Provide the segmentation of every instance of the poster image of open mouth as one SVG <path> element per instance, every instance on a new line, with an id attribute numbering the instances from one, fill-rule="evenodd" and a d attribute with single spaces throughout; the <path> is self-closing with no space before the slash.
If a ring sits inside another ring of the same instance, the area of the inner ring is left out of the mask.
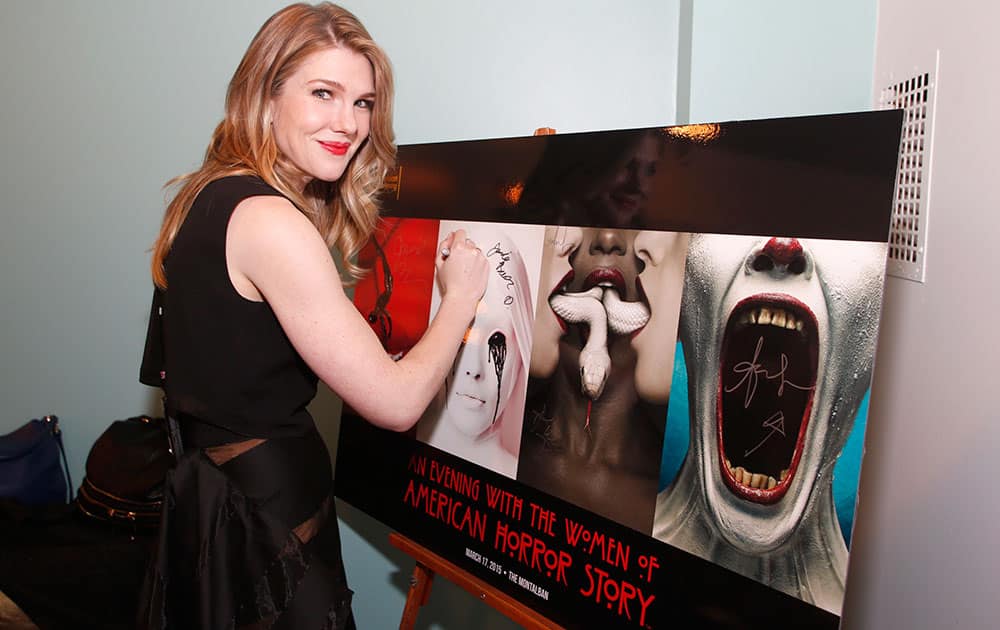
<path id="1" fill-rule="evenodd" d="M 354 302 L 391 356 L 403 360 L 438 308 L 434 261 L 441 236 L 459 227 L 474 236 L 490 263 L 490 283 L 443 388 L 411 431 L 401 434 L 376 429 L 348 407 L 342 415 L 336 467 L 337 496 L 566 628 L 837 628 L 843 603 L 858 475 L 879 320 L 901 121 L 900 112 L 862 113 L 589 133 L 400 146 L 398 169 L 389 180 L 382 224 L 358 260 L 373 270 L 355 288 Z"/>
<path id="2" fill-rule="evenodd" d="M 672 421 L 682 435 L 666 440 L 663 475 L 668 483 L 658 497 L 653 536 L 839 615 L 843 600 L 848 556 L 846 536 L 853 516 L 860 450 L 843 451 L 856 422 L 863 434 L 864 418 L 857 413 L 870 386 L 887 248 L 883 243 L 769 237 L 698 234 L 691 236 L 679 330 L 686 370 L 677 379 L 690 399 L 674 398 Z M 679 470 L 670 465 L 668 452 L 682 450 L 688 445 Z M 835 502 L 835 479 L 843 485 Z"/>

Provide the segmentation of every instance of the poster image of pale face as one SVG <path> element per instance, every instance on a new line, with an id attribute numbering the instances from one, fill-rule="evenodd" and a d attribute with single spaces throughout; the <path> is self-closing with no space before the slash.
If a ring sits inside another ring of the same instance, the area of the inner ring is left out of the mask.
<path id="1" fill-rule="evenodd" d="M 517 480 L 647 534 L 652 524 L 667 402 L 670 394 L 673 358 L 687 236 L 679 233 L 602 228 L 548 227 L 542 264 L 542 287 L 536 311 L 528 399 Z"/>
<path id="2" fill-rule="evenodd" d="M 511 478 L 515 475 L 519 450 L 531 343 L 533 290 L 537 285 L 543 227 L 498 224 L 442 222 L 440 238 L 458 228 L 464 229 L 483 251 L 491 270 L 486 290 L 444 387 L 417 424 L 417 439 Z M 436 292 L 432 299 L 432 315 L 440 305 L 440 294 Z"/>
<path id="3" fill-rule="evenodd" d="M 886 250 L 885 243 L 693 234 L 687 262 L 679 331 L 687 368 L 690 415 L 690 444 L 679 473 L 658 497 L 653 535 L 659 539 L 839 615 L 843 600 L 848 552 L 835 512 L 832 488 L 833 469 L 852 428 L 857 411 L 870 384 L 883 287 Z"/>

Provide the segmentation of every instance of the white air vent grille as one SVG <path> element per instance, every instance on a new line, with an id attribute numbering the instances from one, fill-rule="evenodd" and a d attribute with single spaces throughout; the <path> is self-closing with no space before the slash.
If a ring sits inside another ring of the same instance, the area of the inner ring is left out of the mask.
<path id="1" fill-rule="evenodd" d="M 890 230 L 887 274 L 920 282 L 924 282 L 928 226 L 931 154 L 937 79 L 937 54 L 932 63 L 922 69 L 913 69 L 904 77 L 890 75 L 881 84 L 879 104 L 882 109 L 902 109 L 904 113 L 899 159 Z"/>

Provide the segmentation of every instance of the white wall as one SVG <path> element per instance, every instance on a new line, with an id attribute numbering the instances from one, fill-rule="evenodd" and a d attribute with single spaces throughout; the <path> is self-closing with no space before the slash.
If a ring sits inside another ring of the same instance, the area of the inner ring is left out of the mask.
<path id="1" fill-rule="evenodd" d="M 78 485 L 89 446 L 113 419 L 158 410 L 157 393 L 136 383 L 151 289 L 147 258 L 164 206 L 163 183 L 197 166 L 212 129 L 221 117 L 225 84 L 258 26 L 285 1 L 279 0 L 194 0 L 126 2 L 68 0 L 48 3 L 5 2 L 0 27 L 0 361 L 0 432 L 10 431 L 27 419 L 51 412 L 61 416 L 71 467 Z M 675 116 L 679 0 L 637 0 L 618 2 L 444 0 L 346 0 L 392 57 L 398 76 L 397 131 L 400 143 L 530 134 L 537 126 L 552 126 L 563 132 L 672 123 Z M 344 549 L 360 627 L 385 628 L 398 623 L 411 562 L 384 547 L 387 531 L 366 516 L 344 508 Z M 440 580 L 421 622 L 454 628 L 511 626 L 504 620 Z M 326 437 L 336 434 L 337 402 L 326 392 L 313 408 Z"/>
<path id="2" fill-rule="evenodd" d="M 994 31 L 1000 19 L 998 5 L 967 0 L 945 3 L 927 0 L 879 0 L 875 77 L 892 68 L 905 68 L 940 50 L 925 284 L 892 278 L 887 283 L 871 405 L 867 457 L 862 472 L 860 503 L 844 616 L 846 628 L 989 629 L 1000 627 L 997 597 L 1000 574 L 1000 547 L 996 536 L 1000 507 L 994 469 L 1000 446 L 1000 417 L 994 397 L 1000 388 L 995 355 L 1000 345 L 994 314 L 1000 309 L 993 258 L 1000 229 L 1000 194 L 997 189 L 1000 93 L 995 77 L 1000 50 Z"/>

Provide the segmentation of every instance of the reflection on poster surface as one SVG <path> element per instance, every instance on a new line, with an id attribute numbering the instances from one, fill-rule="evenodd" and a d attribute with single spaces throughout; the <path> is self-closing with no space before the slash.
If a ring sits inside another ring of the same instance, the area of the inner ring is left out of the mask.
<path id="1" fill-rule="evenodd" d="M 542 224 L 570 225 L 583 223 L 614 228 L 627 228 L 641 226 L 660 164 L 669 149 L 675 154 L 684 149 L 684 144 L 668 144 L 666 135 L 656 128 L 601 134 L 584 134 L 562 137 L 556 142 L 548 143 L 531 175 L 524 184 L 517 205 L 522 211 Z"/>
<path id="2" fill-rule="evenodd" d="M 833 470 L 871 379 L 886 254 L 886 244 L 769 237 L 694 235 L 689 252 L 680 327 L 687 368 L 690 414 L 690 447 L 679 473 L 658 497 L 653 536 L 838 614 L 843 600 L 848 549 L 836 517 L 832 487 Z"/>

